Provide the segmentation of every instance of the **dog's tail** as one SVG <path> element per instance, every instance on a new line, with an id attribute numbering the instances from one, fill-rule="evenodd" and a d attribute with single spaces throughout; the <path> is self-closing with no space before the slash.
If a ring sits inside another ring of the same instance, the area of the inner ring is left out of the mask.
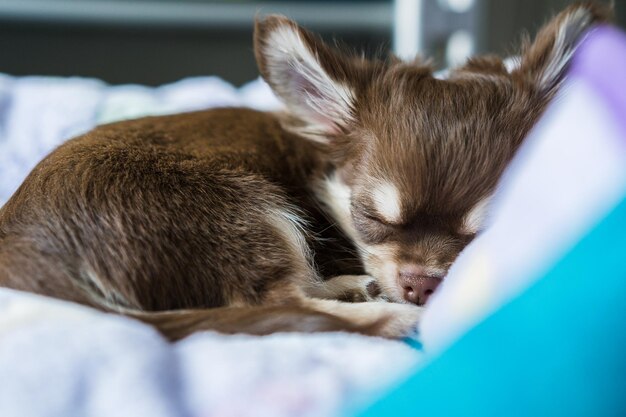
<path id="1" fill-rule="evenodd" d="M 296 305 L 280 305 L 274 306 L 226 307 L 208 309 L 190 310 L 177 310 L 157 312 L 124 311 L 120 314 L 137 319 L 154 327 L 168 339 L 174 341 L 181 339 L 195 332 L 210 330 L 228 334 L 241 333 L 256 335 L 265 335 L 277 332 L 316 332 L 345 331 L 370 335 L 378 335 L 384 324 L 385 319 L 378 319 L 365 323 L 357 324 L 333 315 L 304 306 Z"/>
<path id="2" fill-rule="evenodd" d="M 80 304 L 108 313 L 117 314 L 138 320 L 154 327 L 168 339 L 177 340 L 199 331 L 212 330 L 228 334 L 239 333 L 262 335 L 278 332 L 317 332 L 342 331 L 395 338 L 406 334 L 404 323 L 399 321 L 406 315 L 399 315 L 397 310 L 408 306 L 381 302 L 357 303 L 343 303 L 338 301 L 306 298 L 294 298 L 289 304 L 269 305 L 228 306 L 204 309 L 191 309 L 160 311 L 143 310 L 137 302 L 117 302 L 115 291 L 109 298 L 104 296 L 97 281 L 80 280 L 75 278 L 63 262 L 33 253 L 28 246 L 8 245 L 0 236 L 0 286 L 47 296 Z M 86 274 L 86 278 L 94 278 L 94 274 Z M 413 317 L 408 317 L 407 324 L 412 323 Z"/>

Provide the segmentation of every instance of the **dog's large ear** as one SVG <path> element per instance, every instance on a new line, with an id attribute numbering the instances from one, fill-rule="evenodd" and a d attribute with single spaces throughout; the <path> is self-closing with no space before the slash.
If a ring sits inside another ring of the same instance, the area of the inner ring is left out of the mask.
<path id="1" fill-rule="evenodd" d="M 256 60 L 262 75 L 275 92 L 286 104 L 291 113 L 298 117 L 304 125 L 298 127 L 298 133 L 320 142 L 326 142 L 333 136 L 343 132 L 354 117 L 355 92 L 347 82 L 350 63 L 348 58 L 326 45 L 317 37 L 286 18 L 281 16 L 270 16 L 256 22 L 254 39 Z"/>
<path id="2" fill-rule="evenodd" d="M 540 30 L 532 44 L 526 40 L 523 47 L 520 65 L 515 71 L 531 82 L 540 93 L 550 95 L 555 92 L 563 79 L 577 46 L 582 40 L 589 29 L 598 24 L 610 20 L 612 13 L 610 6 L 603 6 L 596 3 L 580 3 L 570 6 L 556 16 Z"/>

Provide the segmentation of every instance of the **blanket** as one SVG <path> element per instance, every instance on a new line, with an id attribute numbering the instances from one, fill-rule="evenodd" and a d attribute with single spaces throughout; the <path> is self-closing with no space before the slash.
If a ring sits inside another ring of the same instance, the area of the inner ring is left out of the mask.
<path id="1" fill-rule="evenodd" d="M 421 356 L 418 351 L 401 342 L 341 333 L 323 334 L 276 334 L 268 337 L 226 336 L 210 332 L 197 334 L 174 344 L 168 343 L 149 326 L 122 317 L 100 313 L 84 307 L 44 297 L 2 289 L 0 297 L 0 417 L 48 416 L 53 417 L 84 416 L 104 417 L 245 416 L 332 416 L 366 403 L 381 390 L 416 366 Z"/>

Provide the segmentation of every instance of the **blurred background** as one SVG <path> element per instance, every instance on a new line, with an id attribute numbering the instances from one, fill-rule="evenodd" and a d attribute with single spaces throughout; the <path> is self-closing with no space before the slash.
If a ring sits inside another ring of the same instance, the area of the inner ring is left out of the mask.
<path id="1" fill-rule="evenodd" d="M 113 84 L 130 83 L 156 85 L 195 75 L 217 75 L 238 86 L 258 76 L 252 51 L 252 29 L 256 14 L 282 13 L 329 39 L 337 39 L 350 47 L 369 54 L 392 51 L 403 57 L 411 56 L 418 52 L 434 58 L 437 66 L 442 67 L 462 61 L 469 54 L 488 51 L 505 54 L 514 51 L 523 30 L 532 33 L 556 11 L 573 2 L 569 0 L 314 0 L 307 1 L 192 0 L 0 0 L 0 72 L 16 75 L 47 75 L 96 77 Z M 616 0 L 617 24 L 623 27 L 626 23 L 626 0 Z"/>

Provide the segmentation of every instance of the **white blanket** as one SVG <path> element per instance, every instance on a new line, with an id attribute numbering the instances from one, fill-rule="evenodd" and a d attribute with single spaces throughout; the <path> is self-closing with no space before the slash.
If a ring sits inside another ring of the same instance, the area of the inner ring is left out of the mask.
<path id="1" fill-rule="evenodd" d="M 129 319 L 100 313 L 81 306 L 2 288 L 0 297 L 0 417 L 54 416 L 151 417 L 187 416 L 309 416 L 313 417 L 332 416 L 367 403 L 382 389 L 409 372 L 418 364 L 420 353 L 405 343 L 348 334 L 276 334 L 268 337 L 226 336 L 213 333 L 200 333 L 171 345 L 149 327 Z"/>

